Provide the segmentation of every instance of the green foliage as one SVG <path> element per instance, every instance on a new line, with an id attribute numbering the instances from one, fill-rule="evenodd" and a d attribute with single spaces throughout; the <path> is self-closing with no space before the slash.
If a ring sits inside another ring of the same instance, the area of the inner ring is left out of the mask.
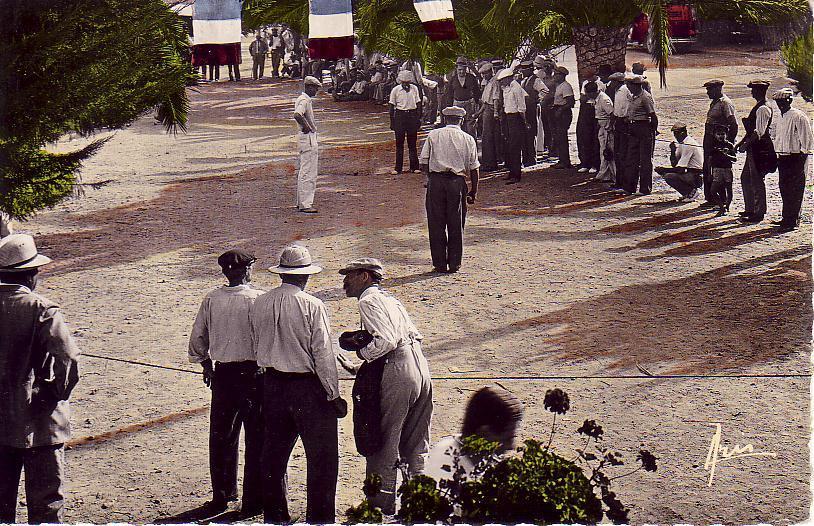
<path id="1" fill-rule="evenodd" d="M 781 50 L 783 59 L 787 67 L 789 77 L 796 80 L 804 98 L 810 102 L 812 99 L 812 83 L 814 80 L 812 77 L 812 57 L 814 54 L 814 34 L 810 30 L 805 34 L 800 36 L 793 41 L 782 46 Z"/>
<path id="2" fill-rule="evenodd" d="M 96 148 L 87 148 L 70 155 L 70 161 L 41 149 L 71 131 L 86 136 L 103 129 L 122 128 L 153 108 L 168 131 L 185 130 L 188 107 L 185 87 L 195 81 L 188 59 L 188 37 L 179 17 L 170 11 L 162 0 L 7 0 L 0 12 L 0 146 L 3 162 L 0 166 L 0 179 L 9 195 L 3 195 L 2 209 L 14 217 L 25 218 L 41 206 L 50 206 L 70 194 L 81 162 L 92 154 Z"/>
<path id="3" fill-rule="evenodd" d="M 365 500 L 357 506 L 351 506 L 345 512 L 348 524 L 358 524 L 369 523 L 374 524 L 383 522 L 383 515 L 381 509 L 372 505 L 369 500 Z"/>
<path id="4" fill-rule="evenodd" d="M 407 524 L 426 523 L 432 524 L 438 521 L 444 521 L 451 515 L 453 508 L 451 503 L 438 488 L 435 480 L 429 476 L 419 475 L 404 482 L 398 490 L 401 500 L 401 506 L 396 517 L 399 521 Z"/>

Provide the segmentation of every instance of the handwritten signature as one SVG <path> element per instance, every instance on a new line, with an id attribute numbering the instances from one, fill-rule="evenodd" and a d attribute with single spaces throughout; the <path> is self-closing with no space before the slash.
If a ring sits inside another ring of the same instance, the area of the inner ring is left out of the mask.
<path id="1" fill-rule="evenodd" d="M 754 448 L 750 443 L 743 446 L 735 444 L 731 450 L 725 446 L 721 446 L 722 432 L 722 428 L 721 423 L 710 423 L 716 428 L 714 434 L 711 440 L 706 460 L 703 468 L 710 471 L 708 482 L 708 486 L 712 485 L 716 467 L 720 463 L 740 458 L 761 456 L 772 457 L 776 457 L 776 453 L 762 452 L 754 452 Z"/>

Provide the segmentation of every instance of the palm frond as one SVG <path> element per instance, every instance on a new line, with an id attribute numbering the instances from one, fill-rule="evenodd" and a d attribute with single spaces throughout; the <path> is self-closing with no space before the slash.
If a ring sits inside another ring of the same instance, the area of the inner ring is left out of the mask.
<path id="1" fill-rule="evenodd" d="M 659 73 L 659 81 L 661 87 L 666 87 L 667 83 L 666 78 L 666 70 L 668 66 L 669 56 L 672 52 L 669 31 L 669 20 L 666 9 L 667 5 L 667 0 L 648 0 L 642 4 L 642 9 L 647 15 L 649 19 L 651 45 L 651 55 L 653 62 L 657 65 Z"/>

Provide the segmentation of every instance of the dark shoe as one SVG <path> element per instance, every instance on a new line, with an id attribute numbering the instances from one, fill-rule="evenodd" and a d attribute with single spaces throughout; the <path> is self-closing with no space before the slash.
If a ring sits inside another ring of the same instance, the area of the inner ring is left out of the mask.
<path id="1" fill-rule="evenodd" d="M 565 164 L 558 162 L 551 166 L 551 168 L 556 169 L 569 169 L 573 168 L 573 165 L 569 164 Z"/>
<path id="2" fill-rule="evenodd" d="M 505 182 L 506 185 L 510 185 L 519 183 L 521 179 L 517 178 L 508 178 Z"/>
<path id="3" fill-rule="evenodd" d="M 201 513 L 206 516 L 213 516 L 225 512 L 228 508 L 228 502 L 225 500 L 213 500 L 205 503 L 201 508 Z"/>
<path id="4" fill-rule="evenodd" d="M 752 224 L 754 224 L 762 222 L 763 218 L 762 216 L 746 215 L 742 216 L 738 219 L 743 223 Z"/>
<path id="5" fill-rule="evenodd" d="M 455 267 L 450 267 L 447 272 L 447 273 L 451 274 L 459 272 L 460 266 L 453 266 Z"/>
<path id="6" fill-rule="evenodd" d="M 772 220 L 771 223 L 772 225 L 777 226 L 783 226 L 786 224 L 782 221 L 784 220 Z"/>
<path id="7" fill-rule="evenodd" d="M 299 212 L 309 214 L 317 214 L 318 210 L 312 207 L 308 207 L 310 208 L 298 208 Z"/>
<path id="8" fill-rule="evenodd" d="M 720 209 L 716 214 L 715 216 L 718 217 L 725 216 L 726 214 L 726 210 L 724 209 Z"/>
<path id="9" fill-rule="evenodd" d="M 445 268 L 439 267 L 433 267 L 433 268 L 432 272 L 437 273 L 447 273 L 447 269 L 444 267 Z"/>
<path id="10" fill-rule="evenodd" d="M 238 514 L 238 519 L 243 521 L 263 514 L 264 510 L 262 505 L 255 505 L 249 506 L 243 505 L 240 510 Z"/>
<path id="11" fill-rule="evenodd" d="M 705 201 L 698 206 L 698 208 L 708 208 L 718 206 L 716 203 Z"/>
<path id="12" fill-rule="evenodd" d="M 752 212 L 744 211 L 740 212 L 737 214 L 741 217 L 745 217 L 752 216 L 753 214 Z"/>
<path id="13" fill-rule="evenodd" d="M 794 226 L 788 226 L 784 225 L 779 227 L 778 230 L 779 233 L 786 233 L 794 231 L 797 228 Z"/>

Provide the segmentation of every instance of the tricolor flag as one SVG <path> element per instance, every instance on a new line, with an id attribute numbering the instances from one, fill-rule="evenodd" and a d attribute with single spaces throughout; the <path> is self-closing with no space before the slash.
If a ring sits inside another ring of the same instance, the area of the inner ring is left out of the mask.
<path id="1" fill-rule="evenodd" d="M 353 14 L 351 0 L 309 0 L 309 32 L 308 39 L 309 57 L 313 59 L 330 59 L 349 58 L 353 57 L 354 45 Z"/>
<path id="2" fill-rule="evenodd" d="M 426 33 L 430 40 L 434 41 L 449 40 L 453 40 L 458 38 L 454 18 L 452 0 L 414 0 L 414 5 Z"/>
<path id="3" fill-rule="evenodd" d="M 196 0 L 193 12 L 193 66 L 208 64 L 216 65 L 237 64 L 241 62 L 240 52 L 241 32 L 241 5 L 240 0 Z"/>

